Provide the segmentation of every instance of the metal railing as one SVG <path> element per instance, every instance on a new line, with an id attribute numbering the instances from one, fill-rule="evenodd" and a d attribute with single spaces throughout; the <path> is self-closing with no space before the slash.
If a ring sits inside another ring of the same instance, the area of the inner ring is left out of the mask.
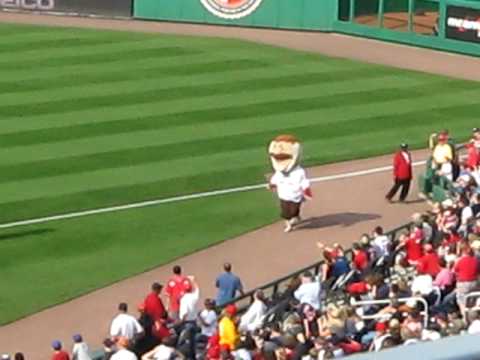
<path id="1" fill-rule="evenodd" d="M 256 290 L 262 290 L 266 296 L 266 297 L 271 299 L 277 296 L 281 290 L 287 290 L 283 288 L 283 286 L 292 282 L 305 272 L 309 271 L 315 275 L 319 275 L 321 267 L 326 262 L 322 260 L 315 263 L 294 272 L 268 283 L 258 287 L 222 305 L 219 310 L 223 309 L 226 305 L 234 304 L 236 305 L 239 313 L 244 311 L 254 302 L 254 294 Z M 407 223 L 391 230 L 384 234 L 388 236 L 393 240 L 397 240 L 399 233 L 411 227 L 411 223 Z M 347 257 L 351 257 L 352 251 L 349 249 L 345 252 Z"/>
<path id="2" fill-rule="evenodd" d="M 428 303 L 424 298 L 420 297 L 410 297 L 406 298 L 401 298 L 395 299 L 400 303 L 406 303 L 409 301 L 413 301 L 420 302 L 424 305 L 424 310 L 419 313 L 423 315 L 424 328 L 427 328 L 428 322 Z M 381 304 L 391 304 L 391 299 L 375 300 L 368 300 L 356 301 L 353 297 L 350 304 L 353 308 Z M 360 317 L 364 320 L 380 319 L 387 318 L 388 314 L 384 313 L 377 313 L 373 314 L 362 314 Z"/>

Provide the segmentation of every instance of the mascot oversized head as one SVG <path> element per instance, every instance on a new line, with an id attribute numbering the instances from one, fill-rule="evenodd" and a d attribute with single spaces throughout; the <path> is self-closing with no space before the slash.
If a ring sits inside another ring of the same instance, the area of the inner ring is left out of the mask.
<path id="1" fill-rule="evenodd" d="M 287 134 L 283 134 L 278 136 L 269 143 L 268 151 L 272 164 L 274 170 L 279 171 L 285 173 L 289 173 L 293 169 L 300 163 L 301 159 L 302 151 L 302 147 L 298 139 L 293 135 Z"/>

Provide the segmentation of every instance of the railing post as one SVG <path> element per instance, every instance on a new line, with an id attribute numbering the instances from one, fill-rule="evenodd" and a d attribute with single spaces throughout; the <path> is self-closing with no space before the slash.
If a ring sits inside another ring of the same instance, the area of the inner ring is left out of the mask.
<path id="1" fill-rule="evenodd" d="M 384 20 L 384 0 L 379 0 L 378 9 L 378 19 L 379 27 L 382 28 L 383 28 Z"/>
<path id="2" fill-rule="evenodd" d="M 413 31 L 413 27 L 414 15 L 415 7 L 414 0 L 408 0 L 408 32 L 412 32 Z"/>
<path id="3" fill-rule="evenodd" d="M 355 8 L 354 10 L 355 4 L 355 0 L 349 0 L 349 22 L 353 22 L 355 14 Z"/>

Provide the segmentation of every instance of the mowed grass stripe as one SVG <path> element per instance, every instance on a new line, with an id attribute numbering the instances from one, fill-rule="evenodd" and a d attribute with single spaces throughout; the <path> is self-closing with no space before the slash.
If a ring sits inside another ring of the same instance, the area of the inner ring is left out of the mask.
<path id="1" fill-rule="evenodd" d="M 49 128 L 59 128 L 65 126 L 82 125 L 94 122 L 96 123 L 125 120 L 148 116 L 158 116 L 185 112 L 185 100 L 179 99 L 166 102 L 142 104 L 140 117 L 138 108 L 135 104 L 129 105 L 121 105 L 106 107 L 99 109 L 88 109 L 73 111 L 68 111 L 58 114 L 32 114 L 25 116 L 0 117 L 0 133 L 4 134 Z M 350 88 L 343 82 L 337 82 L 328 86 L 308 85 L 299 87 L 293 92 L 280 88 L 276 89 L 269 89 L 247 92 L 240 94 L 218 94 L 208 97 L 193 98 L 189 99 L 189 108 L 193 111 L 209 110 L 240 105 L 253 105 L 265 102 L 271 99 L 284 100 L 288 101 L 305 97 L 310 98 L 314 94 L 324 95 L 348 92 Z M 416 78 L 402 76 L 388 75 L 395 88 L 428 83 L 422 77 Z M 376 89 L 388 86 L 385 77 L 370 79 L 364 79 L 364 83 L 369 85 L 366 89 Z M 442 94 L 438 96 L 432 94 L 432 100 L 441 103 L 448 101 L 455 101 L 470 102 L 472 99 L 460 99 L 450 94 Z M 343 104 L 342 108 L 347 112 L 352 111 L 365 111 L 369 114 L 378 110 L 358 105 L 352 108 L 347 104 Z M 399 102 L 399 107 L 412 106 L 409 101 L 398 102 L 394 101 L 394 107 Z M 351 80 L 351 85 L 356 84 L 355 80 Z M 382 103 L 376 105 L 382 108 Z M 366 85 L 360 84 L 363 89 Z M 325 116 L 331 116 L 330 112 Z M 385 107 L 389 106 L 387 101 Z M 387 108 L 387 112 L 392 110 Z"/>
<path id="2" fill-rule="evenodd" d="M 169 66 L 159 66 L 145 69 L 137 68 L 133 71 L 131 70 L 117 70 L 99 74 L 89 74 L 73 79 L 71 75 L 39 81 L 37 80 L 8 82 L 0 82 L 0 94 L 7 94 L 29 92 L 34 91 L 37 99 L 39 94 L 38 90 L 47 90 L 50 95 L 53 90 L 69 87 L 70 88 L 85 85 L 92 85 L 99 84 L 103 87 L 110 84 L 114 84 L 130 80 L 135 81 L 159 79 L 157 80 L 163 80 L 167 77 L 192 76 L 197 76 L 200 74 L 212 74 L 243 70 L 257 70 L 271 65 L 269 62 L 251 59 L 230 59 L 226 60 L 218 60 L 210 62 L 197 64 Z"/>
<path id="3" fill-rule="evenodd" d="M 69 77 L 74 81 L 83 76 L 93 76 L 122 71 L 127 72 L 132 72 L 132 69 L 137 70 L 156 68 L 160 66 L 176 66 L 183 65 L 188 66 L 192 64 L 209 62 L 219 60 L 252 59 L 244 54 L 233 51 L 229 54 L 218 52 L 210 53 L 207 58 L 203 53 L 191 54 L 187 57 L 159 57 L 152 56 L 126 59 L 118 58 L 112 60 L 101 64 L 97 64 L 93 67 L 89 64 L 69 64 L 66 62 L 63 66 L 29 69 L 13 70 L 2 73 L 0 68 L 1 77 L 0 82 L 14 83 L 16 79 L 18 82 L 27 81 L 36 81 L 55 80 L 56 78 Z M 268 62 L 268 57 L 259 57 L 255 59 L 261 61 L 265 58 Z"/>
<path id="4" fill-rule="evenodd" d="M 74 48 L 69 47 L 52 49 L 50 48 L 31 50 L 27 50 L 19 52 L 11 52 L 3 54 L 0 60 L 0 69 L 4 68 L 13 61 L 28 67 L 32 58 L 41 64 L 47 64 L 61 58 L 66 63 L 74 60 L 77 56 L 85 57 L 103 54 L 107 57 L 109 53 L 138 52 L 148 49 L 171 47 L 175 47 L 184 48 L 197 51 L 212 53 L 219 52 L 228 52 L 232 50 L 246 55 L 251 53 L 251 49 L 247 47 L 237 46 L 234 41 L 232 43 L 219 40 L 214 40 L 201 44 L 196 41 L 194 45 L 189 41 L 172 41 L 171 37 L 155 34 L 148 36 L 144 34 L 130 34 L 119 39 L 122 41 L 113 41 L 109 44 L 95 45 L 88 45 L 78 46 Z M 279 51 L 270 51 L 266 53 L 272 55 Z M 323 60 L 326 62 L 333 62 L 335 61 Z M 39 66 L 31 68 L 36 70 Z M 262 52 L 257 55 L 262 57 Z M 63 63 L 58 63 L 59 67 Z M 292 58 L 287 56 L 286 59 Z"/>
<path id="5" fill-rule="evenodd" d="M 60 159 L 28 163 L 10 166 L 0 166 L 0 171 L 3 175 L 0 179 L 0 183 L 28 179 L 58 176 L 105 169 L 120 168 L 129 166 L 174 160 L 192 156 L 192 154 L 201 154 L 206 155 L 234 151 L 252 149 L 274 137 L 278 129 L 267 130 L 246 134 L 227 135 L 194 141 L 179 142 L 172 144 L 146 147 L 81 156 L 68 157 Z M 361 122 L 362 126 L 355 132 L 362 134 L 377 131 L 378 123 L 382 122 L 392 130 L 413 125 L 418 119 L 433 118 L 429 123 L 441 120 L 445 121 L 453 115 L 459 119 L 474 119 L 472 115 L 480 111 L 480 103 L 467 106 L 455 106 L 443 108 L 439 111 L 434 109 L 429 109 L 402 114 L 394 114 L 363 118 L 356 118 L 341 122 L 331 122 L 315 124 L 304 126 L 296 126 L 293 122 L 290 127 L 280 129 L 296 134 L 304 141 L 327 139 L 339 133 L 348 133 L 353 128 L 355 123 Z"/>
<path id="6" fill-rule="evenodd" d="M 424 84 L 424 82 L 401 77 L 385 76 L 378 82 L 379 78 L 369 79 L 349 79 L 348 83 L 338 81 L 327 87 L 314 85 L 300 87 L 293 97 L 282 96 L 278 91 L 258 91 L 253 94 L 265 100 L 261 102 L 253 102 L 249 101 L 252 96 L 240 98 L 235 102 L 228 100 L 223 96 L 207 98 L 205 102 L 210 105 L 207 109 L 193 109 L 186 112 L 182 104 L 182 111 L 162 113 L 160 109 L 155 110 L 153 115 L 135 116 L 111 120 L 99 119 L 89 119 L 88 123 L 72 125 L 68 122 L 56 122 L 54 127 L 36 130 L 18 131 L 18 123 L 14 121 L 12 125 L 16 132 L 10 132 L 0 135 L 0 147 L 7 148 L 31 145 L 76 141 L 71 147 L 81 149 L 86 147 L 77 141 L 89 137 L 92 142 L 96 137 L 107 136 L 113 140 L 99 139 L 97 141 L 121 144 L 128 143 L 133 147 L 137 143 L 131 141 L 125 142 L 123 138 L 111 138 L 118 134 L 128 134 L 133 139 L 142 132 L 154 130 L 163 130 L 166 137 L 174 142 L 177 136 L 167 130 L 171 128 L 188 127 L 193 128 L 197 136 L 202 133 L 202 126 L 206 129 L 221 124 L 222 122 L 222 131 L 234 131 L 240 128 L 263 128 L 263 123 L 274 117 L 276 122 L 281 122 L 285 115 L 312 113 L 319 109 L 323 111 L 306 118 L 311 122 L 339 120 L 339 113 L 331 114 L 330 109 L 339 107 L 334 100 L 351 94 L 351 89 L 361 85 L 363 92 L 369 92 L 386 89 L 395 90 Z M 67 148 L 52 150 L 52 153 L 67 154 Z M 42 152 L 37 149 L 31 148 L 31 152 L 37 154 Z M 181 134 L 179 137 L 181 141 L 190 134 Z M 322 112 L 327 112 L 324 118 L 319 118 Z M 303 117 L 297 120 L 303 123 L 307 120 Z M 21 122 L 30 121 L 39 121 L 26 118 Z M 385 88 L 383 84 L 389 84 L 392 88 Z M 359 104 L 349 104 L 350 108 Z M 0 126 L 5 127 L 5 120 Z M 223 129 L 226 125 L 230 129 Z"/>
<path id="7" fill-rule="evenodd" d="M 22 106 L 12 105 L 0 106 L 0 116 L 26 116 L 32 113 L 39 114 L 52 114 L 78 110 L 99 108 L 121 104 L 137 104 L 166 102 L 172 100 L 207 97 L 218 94 L 239 94 L 244 92 L 277 88 L 294 88 L 309 84 L 325 83 L 351 79 L 371 78 L 375 76 L 379 77 L 387 73 L 375 69 L 371 69 L 360 72 L 356 71 L 343 71 L 336 73 L 318 73 L 287 75 L 274 78 L 248 80 L 205 85 L 172 87 L 165 89 L 156 89 L 129 93 L 99 96 L 90 96 L 78 99 L 57 100 L 35 103 L 22 104 Z M 458 87 L 466 88 L 464 83 L 457 82 Z"/>
<path id="8" fill-rule="evenodd" d="M 84 210 L 107 206 L 112 206 L 145 200 L 178 195 L 178 188 L 187 193 L 194 193 L 198 191 L 208 191 L 214 189 L 220 189 L 224 186 L 232 187 L 257 183 L 269 169 L 265 166 L 250 166 L 235 170 L 230 169 L 218 171 L 213 170 L 192 176 L 180 177 L 170 180 L 157 181 L 129 186 L 112 186 L 106 189 L 98 190 L 93 190 L 59 196 L 53 193 L 48 196 L 32 200 L 6 202 L 0 203 L 0 222 L 2 223 L 48 215 L 52 215 Z"/>
<path id="9" fill-rule="evenodd" d="M 176 56 L 184 56 L 192 54 L 197 54 L 203 52 L 200 50 L 185 48 L 174 46 L 168 47 L 161 47 L 141 49 L 134 51 L 131 50 L 127 47 L 123 49 L 106 53 L 97 53 L 85 55 L 80 55 L 64 57 L 54 57 L 50 59 L 41 60 L 35 59 L 30 59 L 13 63 L 11 62 L 0 64 L 0 68 L 3 71 L 44 67 L 55 67 L 67 64 L 67 66 L 82 64 L 89 64 L 93 66 L 96 64 L 105 63 L 121 59 L 136 59 L 144 57 L 153 57 L 158 58 Z"/>
<path id="10" fill-rule="evenodd" d="M 0 23 L 0 35 L 6 38 L 11 35 L 15 36 L 19 35 L 28 36 L 33 35 L 44 32 L 47 33 L 52 31 L 52 28 L 46 27 L 41 27 L 33 25 L 24 25 L 5 23 Z"/>
<path id="11" fill-rule="evenodd" d="M 27 42 L 4 43 L 0 45 L 0 53 L 9 52 L 14 52 L 18 53 L 24 50 L 31 51 L 48 48 L 54 51 L 59 48 L 75 48 L 79 46 L 104 45 L 114 42 L 126 43 L 126 39 L 117 39 L 97 37 L 87 38 L 69 37 L 71 38 L 55 39 L 45 39 Z"/>
<path id="12" fill-rule="evenodd" d="M 198 59 L 192 59 L 188 57 L 175 58 L 179 60 L 188 59 L 188 61 L 179 61 L 182 65 L 164 65 L 160 59 L 155 67 L 147 66 L 145 69 L 132 63 L 131 68 L 118 70 L 114 67 L 104 73 L 93 74 L 85 76 L 73 74 L 64 76 L 64 81 L 57 87 L 53 85 L 57 79 L 54 75 L 48 79 L 42 80 L 27 81 L 28 84 L 37 84 L 35 86 L 44 87 L 43 83 L 52 83 L 52 87 L 39 90 L 21 91 L 24 81 L 8 82 L 4 85 L 0 81 L 0 87 L 4 90 L 0 95 L 0 105 L 12 105 L 44 102 L 52 99 L 61 100 L 72 98 L 78 99 L 88 97 L 131 93 L 142 89 L 142 91 L 175 88 L 185 86 L 202 85 L 253 80 L 257 79 L 261 81 L 265 79 L 276 78 L 281 72 L 283 76 L 311 73 L 340 73 L 345 70 L 349 73 L 368 71 L 372 68 L 352 69 L 319 66 L 314 63 L 305 62 L 302 67 L 278 64 L 270 59 L 244 59 L 240 57 L 218 58 L 212 57 L 211 63 L 207 63 Z M 105 81 L 94 81 L 97 75 L 101 78 L 108 77 Z M 83 78 L 93 80 L 83 85 Z M 120 79 L 116 79 L 112 72 L 119 74 Z M 12 88 L 19 91 L 9 91 L 11 83 Z M 387 70 L 385 73 L 390 74 Z M 79 83 L 75 82 L 80 79 Z"/>
<path id="13" fill-rule="evenodd" d="M 77 86 L 73 83 L 68 88 L 48 89 L 16 93 L 17 92 L 0 94 L 0 107 L 46 103 L 53 99 L 58 103 L 65 101 L 78 100 L 102 97 L 103 98 L 115 96 L 124 97 L 130 97 L 138 93 L 157 92 L 161 95 L 161 91 L 165 92 L 172 89 L 180 91 L 186 88 L 198 88 L 201 95 L 201 87 L 214 86 L 223 86 L 229 83 L 239 83 L 244 84 L 252 81 L 265 82 L 278 78 L 281 71 L 283 77 L 288 76 L 300 76 L 305 77 L 308 73 L 315 77 L 324 74 L 333 85 L 335 81 L 345 81 L 345 76 L 351 75 L 352 81 L 359 78 L 365 71 L 349 70 L 334 70 L 310 66 L 313 70 L 309 71 L 310 65 L 306 63 L 304 68 L 286 66 L 281 68 L 271 63 L 252 59 L 251 62 L 246 63 L 238 68 L 229 68 L 229 62 L 222 63 L 225 71 L 211 71 L 206 67 L 198 65 L 199 73 L 187 75 L 173 73 L 164 75 L 160 74 L 150 78 L 125 80 L 111 83 L 107 82 L 93 83 Z M 383 72 L 376 72 L 372 77 L 382 76 Z M 248 64 L 260 66 L 257 68 L 250 68 Z M 366 75 L 373 73 L 370 69 L 366 69 Z M 167 101 L 173 101 L 176 99 L 172 98 Z M 188 67 L 196 65 L 190 63 Z M 306 85 L 314 84 L 310 81 Z M 209 93 L 204 96 L 211 96 Z"/>
<path id="14" fill-rule="evenodd" d="M 66 60 L 73 59 L 78 56 L 85 56 L 97 54 L 107 54 L 111 52 L 118 52 L 127 49 L 131 49 L 132 51 L 155 47 L 179 46 L 175 44 L 162 42 L 154 38 L 130 37 L 125 37 L 113 38 L 99 36 L 103 39 L 111 38 L 111 41 L 103 44 L 87 44 L 74 47 L 69 46 L 53 48 L 46 47 L 42 49 L 35 49 L 33 50 L 25 49 L 21 51 L 10 52 L 3 54 L 0 60 L 0 68 L 4 68 L 9 63 L 13 61 L 28 65 L 28 61 L 34 58 L 40 63 L 44 63 L 55 60 L 57 58 L 61 58 Z"/>
<path id="15" fill-rule="evenodd" d="M 288 65 L 293 66 L 303 63 L 313 64 L 319 68 L 344 69 L 352 70 L 365 68 L 370 66 L 367 64 L 356 64 L 355 66 L 345 61 L 327 61 L 323 58 L 314 58 L 307 56 L 302 56 L 293 63 L 288 56 L 284 57 L 279 57 L 269 52 L 262 52 L 253 58 L 249 52 L 242 49 L 231 48 L 221 49 L 198 48 L 200 52 L 195 55 L 191 54 L 187 57 L 165 57 L 157 58 L 154 56 L 144 56 L 123 58 L 121 57 L 115 57 L 106 62 L 98 63 L 94 65 L 87 63 L 81 64 L 69 63 L 69 57 L 66 58 L 64 63 L 55 67 L 38 67 L 18 69 L 9 69 L 2 72 L 2 65 L 0 62 L 0 81 L 12 82 L 17 81 L 41 79 L 53 79 L 64 76 L 72 76 L 72 78 L 88 74 L 92 75 L 105 73 L 117 70 L 124 70 L 129 73 L 134 69 L 139 69 L 157 67 L 160 65 L 167 66 L 171 66 L 184 64 L 186 65 L 197 62 L 204 62 L 217 60 L 238 59 L 246 58 L 262 61 L 269 61 L 278 65 Z M 148 49 L 157 49 L 163 47 L 158 44 L 147 42 L 131 43 L 128 48 L 133 52 L 137 50 L 132 46 L 137 44 L 140 51 Z M 84 55 L 97 55 L 103 53 L 95 49 Z M 123 51 L 124 45 L 119 48 L 112 51 Z M 73 53 L 74 58 L 83 55 L 78 53 Z M 208 57 L 204 56 L 202 52 L 208 52 Z M 33 56 L 29 56 L 26 60 L 30 61 Z M 55 57 L 61 57 L 61 54 Z M 11 63 L 10 60 L 5 63 Z"/>
<path id="16" fill-rule="evenodd" d="M 0 27 L 0 47 L 4 45 L 15 44 L 35 43 L 43 41 L 50 41 L 68 39 L 110 39 L 111 42 L 135 39 L 142 40 L 149 39 L 140 33 L 118 32 L 114 31 L 110 32 L 98 31 L 94 29 L 62 28 L 53 27 L 51 28 L 42 28 L 42 31 L 27 32 L 16 30 L 6 36 L 3 36 L 3 32 Z M 41 47 L 37 50 L 44 50 Z M 84 45 L 79 43 L 79 46 Z"/>

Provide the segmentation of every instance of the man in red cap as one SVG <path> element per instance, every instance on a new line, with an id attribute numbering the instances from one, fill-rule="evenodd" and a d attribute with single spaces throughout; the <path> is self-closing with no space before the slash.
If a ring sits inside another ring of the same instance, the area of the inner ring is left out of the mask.
<path id="1" fill-rule="evenodd" d="M 393 173 L 394 183 L 392 187 L 385 197 L 390 202 L 400 188 L 401 188 L 401 191 L 399 199 L 401 202 L 405 201 L 409 191 L 410 185 L 412 178 L 412 161 L 410 152 L 408 150 L 408 144 L 402 143 L 399 150 L 395 153 L 394 157 L 393 166 Z"/>
<path id="2" fill-rule="evenodd" d="M 370 346 L 370 351 L 374 351 L 377 352 L 382 348 L 383 342 L 386 338 L 390 336 L 387 331 L 388 329 L 388 325 L 384 322 L 377 322 L 375 325 L 375 336 Z"/>

